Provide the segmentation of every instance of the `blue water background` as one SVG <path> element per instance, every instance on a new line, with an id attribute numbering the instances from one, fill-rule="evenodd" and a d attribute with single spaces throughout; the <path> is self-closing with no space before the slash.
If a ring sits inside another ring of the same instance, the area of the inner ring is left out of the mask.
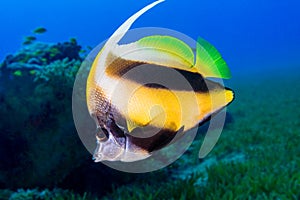
<path id="1" fill-rule="evenodd" d="M 204 38 L 216 46 L 220 51 L 228 63 L 234 74 L 240 73 L 248 73 L 252 71 L 261 71 L 265 68 L 264 72 L 274 71 L 292 66 L 300 66 L 300 0 L 287 0 L 283 1 L 273 0 L 233 0 L 229 1 L 193 0 L 166 0 L 165 2 L 152 9 L 140 18 L 132 27 L 161 27 L 173 29 L 181 32 L 195 39 L 199 36 Z M 65 41 L 72 37 L 76 37 L 79 43 L 84 46 L 88 45 L 93 47 L 109 37 L 116 29 L 122 23 L 131 15 L 152 1 L 148 0 L 77 0 L 2 0 L 0 6 L 1 35 L 0 40 L 0 61 L 8 54 L 16 52 L 20 47 L 24 37 L 32 34 L 32 30 L 40 26 L 47 28 L 48 32 L 38 37 L 39 41 L 54 42 Z"/>

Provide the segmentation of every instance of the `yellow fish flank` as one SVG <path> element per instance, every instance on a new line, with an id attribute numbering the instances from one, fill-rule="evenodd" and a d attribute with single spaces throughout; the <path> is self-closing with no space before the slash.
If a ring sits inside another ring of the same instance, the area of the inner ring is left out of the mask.
<path id="1" fill-rule="evenodd" d="M 130 162 L 147 158 L 154 151 L 164 147 L 173 139 L 179 130 L 186 131 L 195 127 L 200 123 L 208 120 L 211 115 L 219 111 L 233 101 L 234 97 L 232 90 L 225 88 L 220 84 L 206 78 L 212 77 L 217 78 L 230 78 L 230 72 L 225 62 L 219 53 L 213 46 L 203 39 L 198 39 L 196 53 L 184 42 L 174 37 L 165 35 L 153 35 L 142 38 L 135 42 L 122 45 L 118 44 L 134 22 L 138 18 L 145 12 L 163 1 L 156 1 L 139 11 L 122 24 L 108 40 L 95 59 L 89 74 L 86 91 L 88 109 L 101 131 L 97 135 L 97 148 L 94 155 L 95 162 L 106 160 Z M 184 78 L 188 82 L 187 87 L 175 84 L 167 85 L 146 81 L 149 77 L 157 75 L 162 79 L 170 79 L 178 77 Z M 149 132 L 149 137 L 139 137 L 139 130 L 144 127 L 149 127 L 158 133 L 152 136 Z"/>

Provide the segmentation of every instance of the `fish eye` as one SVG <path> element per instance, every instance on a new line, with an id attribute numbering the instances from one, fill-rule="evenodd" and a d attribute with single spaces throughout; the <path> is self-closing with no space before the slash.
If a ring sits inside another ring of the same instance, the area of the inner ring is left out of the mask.
<path id="1" fill-rule="evenodd" d="M 96 136 L 97 140 L 101 141 L 102 142 L 106 141 L 108 139 L 109 135 L 108 131 L 104 128 L 98 127 L 96 130 Z"/>

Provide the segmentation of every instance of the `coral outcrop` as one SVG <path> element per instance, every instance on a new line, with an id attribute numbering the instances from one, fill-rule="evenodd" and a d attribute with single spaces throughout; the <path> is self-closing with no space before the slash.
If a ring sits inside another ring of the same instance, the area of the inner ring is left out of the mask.
<path id="1" fill-rule="evenodd" d="M 63 179 L 70 171 L 78 166 L 88 155 L 76 134 L 72 118 L 71 104 L 72 90 L 74 80 L 76 73 L 80 66 L 82 59 L 80 56 L 81 47 L 75 42 L 68 42 L 53 44 L 37 42 L 25 46 L 16 54 L 7 56 L 1 65 L 0 70 L 0 100 L 1 104 L 0 109 L 0 155 L 1 159 L 0 166 L 0 188 L 8 187 L 12 188 L 19 187 L 46 186 L 53 186 Z"/>

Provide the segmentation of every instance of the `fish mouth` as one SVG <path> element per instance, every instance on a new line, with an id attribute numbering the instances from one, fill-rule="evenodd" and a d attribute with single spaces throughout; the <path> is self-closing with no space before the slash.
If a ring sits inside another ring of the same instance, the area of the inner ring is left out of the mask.
<path id="1" fill-rule="evenodd" d="M 151 155 L 147 151 L 137 148 L 132 149 L 132 144 L 129 143 L 128 137 L 124 137 L 124 143 L 121 145 L 117 142 L 113 135 L 114 134 L 109 134 L 109 138 L 105 141 L 97 139 L 97 146 L 93 155 L 94 162 L 111 161 L 134 162 L 135 161 L 142 160 L 147 158 Z"/>
<path id="2" fill-rule="evenodd" d="M 150 153 L 139 147 L 133 144 L 132 144 L 131 140 L 132 136 L 125 132 L 122 128 L 117 125 L 113 119 L 109 119 L 105 126 L 101 128 L 97 128 L 96 136 L 97 142 L 97 146 L 94 152 L 93 156 L 93 160 L 96 162 L 109 161 L 113 161 L 132 162 L 144 159 L 150 156 Z"/>
<path id="3" fill-rule="evenodd" d="M 96 143 L 96 148 L 93 154 L 93 159 L 95 162 L 108 161 L 115 161 L 120 160 L 125 150 L 125 143 L 126 139 L 124 134 L 122 130 L 117 126 L 112 116 L 106 117 L 108 118 L 104 118 L 102 117 L 106 115 L 92 114 L 92 118 L 94 119 L 97 126 L 96 133 L 95 131 Z"/>
<path id="4" fill-rule="evenodd" d="M 94 152 L 93 157 L 93 158 L 95 162 L 108 161 L 116 161 L 120 160 L 125 150 L 125 146 L 119 145 L 116 141 L 112 134 L 109 134 L 109 138 L 108 139 L 104 141 L 97 138 L 97 146 Z"/>

